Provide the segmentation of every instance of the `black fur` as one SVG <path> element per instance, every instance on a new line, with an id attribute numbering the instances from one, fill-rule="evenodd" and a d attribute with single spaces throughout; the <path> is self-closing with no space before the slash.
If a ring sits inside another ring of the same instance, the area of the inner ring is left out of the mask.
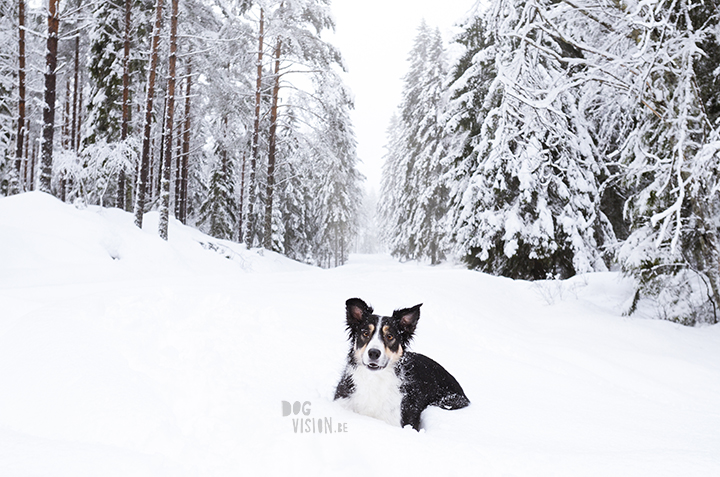
<path id="1" fill-rule="evenodd" d="M 356 384 L 353 379 L 354 371 L 364 364 L 356 359 L 356 351 L 362 349 L 381 328 L 386 332 L 381 336 L 386 353 L 395 356 L 400 355 L 399 359 L 391 363 L 394 373 L 399 379 L 399 389 L 401 397 L 400 410 L 400 426 L 411 425 L 414 429 L 419 430 L 421 413 L 429 406 L 436 406 L 446 409 L 458 409 L 468 406 L 470 402 L 456 379 L 435 361 L 421 354 L 411 352 L 407 349 L 415 331 L 419 315 L 420 305 L 395 311 L 391 317 L 373 315 L 373 309 L 362 300 L 354 298 L 346 301 L 346 312 L 347 328 L 351 344 L 346 369 L 336 389 L 335 399 L 351 398 L 356 389 Z"/>
<path id="2" fill-rule="evenodd" d="M 401 408 L 402 426 L 409 424 L 419 431 L 421 412 L 429 406 L 435 406 L 450 410 L 463 408 L 471 404 L 457 380 L 439 364 L 430 358 L 418 353 L 406 352 L 399 364 L 403 384 L 401 389 L 403 397 Z"/>

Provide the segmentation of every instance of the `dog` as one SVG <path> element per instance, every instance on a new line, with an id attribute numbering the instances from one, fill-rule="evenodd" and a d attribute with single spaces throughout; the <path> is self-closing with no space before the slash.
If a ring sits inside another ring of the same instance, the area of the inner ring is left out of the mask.
<path id="1" fill-rule="evenodd" d="M 396 310 L 391 317 L 374 315 L 372 308 L 359 298 L 353 298 L 346 301 L 346 313 L 347 329 L 351 346 L 343 374 L 338 384 L 334 398 L 353 411 L 385 421 L 392 425 L 403 427 L 409 425 L 419 432 L 421 413 L 429 406 L 437 406 L 446 409 L 459 409 L 468 406 L 470 402 L 457 380 L 438 363 L 424 355 L 408 351 L 420 314 L 421 304 L 407 309 Z"/>

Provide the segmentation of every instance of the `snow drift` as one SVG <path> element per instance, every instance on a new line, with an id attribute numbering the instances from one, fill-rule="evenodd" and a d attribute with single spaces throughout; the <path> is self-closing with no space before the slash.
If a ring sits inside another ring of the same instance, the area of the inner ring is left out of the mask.
<path id="1" fill-rule="evenodd" d="M 375 474 L 402 467 L 408 475 L 706 476 L 720 474 L 720 327 L 685 328 L 671 323 L 620 315 L 633 289 L 615 273 L 588 274 L 560 282 L 524 282 L 494 277 L 449 266 L 431 267 L 412 263 L 400 264 L 385 256 L 354 256 L 347 266 L 324 271 L 209 237 L 171 220 L 168 243 L 156 237 L 157 215 L 147 214 L 143 231 L 134 227 L 131 215 L 115 209 L 77 209 L 41 193 L 29 193 L 0 200 L 0 475 L 106 476 L 285 475 L 309 471 L 316 475 Z M 424 302 L 413 349 L 437 360 L 459 380 L 473 404 L 459 411 L 426 410 L 421 433 L 348 412 L 331 400 L 348 350 L 344 329 L 344 300 L 356 296 L 369 301 L 380 314 Z"/>

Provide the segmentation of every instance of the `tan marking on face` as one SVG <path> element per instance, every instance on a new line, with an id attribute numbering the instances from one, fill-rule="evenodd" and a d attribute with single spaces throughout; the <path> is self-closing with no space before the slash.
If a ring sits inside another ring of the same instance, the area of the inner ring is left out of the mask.
<path id="1" fill-rule="evenodd" d="M 368 324 L 369 329 L 368 332 L 368 336 L 361 336 L 366 341 L 362 347 L 356 348 L 355 355 L 357 361 L 361 362 L 363 354 L 365 350 L 370 342 L 370 337 L 372 336 L 375 329 L 375 324 Z"/>
<path id="2" fill-rule="evenodd" d="M 404 351 L 402 345 L 398 344 L 398 349 L 394 352 L 385 345 L 385 352 L 389 358 L 391 362 L 396 363 L 402 356 Z M 387 336 L 389 328 L 389 325 L 385 325 L 382 329 L 383 338 Z M 396 339 L 398 337 L 393 337 Z"/>

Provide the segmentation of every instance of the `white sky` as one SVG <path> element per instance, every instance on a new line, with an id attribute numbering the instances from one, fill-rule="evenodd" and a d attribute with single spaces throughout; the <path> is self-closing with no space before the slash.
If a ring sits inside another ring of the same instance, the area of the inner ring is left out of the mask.
<path id="1" fill-rule="evenodd" d="M 408 68 L 407 58 L 420 23 L 423 18 L 430 27 L 439 27 L 445 42 L 453 38 L 453 25 L 475 6 L 476 0 L 333 0 L 331 8 L 336 21 L 336 35 L 326 38 L 341 50 L 349 70 L 344 79 L 355 95 L 355 108 L 352 117 L 358 144 L 358 154 L 362 162 L 359 169 L 367 176 L 366 189 L 379 191 L 387 126 L 401 99 L 402 79 Z"/>

